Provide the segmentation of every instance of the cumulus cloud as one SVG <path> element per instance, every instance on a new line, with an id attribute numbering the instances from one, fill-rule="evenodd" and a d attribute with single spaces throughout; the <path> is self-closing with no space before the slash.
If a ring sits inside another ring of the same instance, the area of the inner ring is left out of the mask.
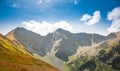
<path id="1" fill-rule="evenodd" d="M 33 20 L 29 20 L 31 21 L 22 22 L 23 27 L 27 29 L 42 35 L 47 35 L 47 34 L 52 32 L 59 28 L 60 28 L 70 31 L 72 30 L 72 26 L 67 22 L 66 21 L 62 21 L 56 22 L 52 24 L 46 21 L 40 22 L 35 21 Z"/>
<path id="2" fill-rule="evenodd" d="M 112 10 L 112 11 L 108 13 L 107 18 L 107 19 L 112 21 L 112 22 L 111 26 L 107 28 L 109 32 L 115 32 L 120 31 L 120 7 L 118 7 Z"/>
<path id="3" fill-rule="evenodd" d="M 88 25 L 92 25 L 95 24 L 99 22 L 101 18 L 100 11 L 95 11 L 93 14 L 93 16 L 91 16 L 88 14 L 83 15 L 81 19 L 79 20 L 84 22 Z"/>
<path id="4" fill-rule="evenodd" d="M 120 31 L 120 19 L 118 20 L 114 20 L 112 23 L 112 24 L 108 29 L 109 32 L 115 32 Z"/>
<path id="5" fill-rule="evenodd" d="M 101 18 L 100 12 L 99 11 L 95 11 L 92 17 L 93 18 L 89 20 L 87 24 L 87 25 L 91 25 L 95 24 L 99 22 Z"/>
<path id="6" fill-rule="evenodd" d="M 108 20 L 113 20 L 120 19 L 120 7 L 118 7 L 112 10 L 112 11 L 108 13 L 107 18 L 108 16 Z"/>
<path id="7" fill-rule="evenodd" d="M 81 21 L 86 21 L 92 18 L 90 15 L 86 14 L 85 15 L 84 14 L 80 20 Z"/>

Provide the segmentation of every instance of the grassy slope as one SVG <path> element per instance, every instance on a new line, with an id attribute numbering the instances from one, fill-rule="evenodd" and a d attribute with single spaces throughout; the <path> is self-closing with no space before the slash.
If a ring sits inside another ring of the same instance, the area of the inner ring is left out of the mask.
<path id="1" fill-rule="evenodd" d="M 32 57 L 24 50 L 18 50 L 22 48 L 21 47 L 17 47 L 9 40 L 5 37 L 1 35 L 0 36 L 0 70 L 3 71 L 59 71 L 59 70 L 44 62 L 36 59 Z"/>

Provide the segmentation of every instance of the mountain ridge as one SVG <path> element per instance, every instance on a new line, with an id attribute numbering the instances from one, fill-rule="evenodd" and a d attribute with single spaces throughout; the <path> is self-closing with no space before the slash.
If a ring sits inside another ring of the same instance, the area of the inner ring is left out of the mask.
<path id="1" fill-rule="evenodd" d="M 55 32 L 47 34 L 46 36 L 42 36 L 36 33 L 30 31 L 23 28 L 19 28 L 21 27 L 17 28 L 14 30 L 15 32 L 11 34 L 9 32 L 6 36 L 9 38 L 11 38 L 7 36 L 10 35 L 11 35 L 26 47 L 32 52 L 36 52 L 42 56 L 45 56 L 48 51 L 49 53 L 54 43 L 54 41 L 61 39 L 62 39 L 61 43 L 60 41 L 61 45 L 56 47 L 56 49 L 60 50 L 60 52 L 59 50 L 56 54 L 56 56 L 59 58 L 66 61 L 68 60 L 68 56 L 75 53 L 77 48 L 79 47 L 77 46 L 86 46 L 91 45 L 91 40 L 93 40 L 93 42 L 98 43 L 104 41 L 102 40 L 106 40 L 112 37 L 114 38 L 115 37 L 114 35 L 107 37 L 108 36 L 104 36 L 97 34 L 92 34 L 82 33 L 78 33 L 74 34 L 69 32 L 69 31 L 64 30 L 60 28 L 55 31 Z M 65 51 L 67 48 L 66 49 L 65 45 L 70 48 L 70 51 Z M 63 51 L 64 55 L 61 55 L 61 51 L 62 53 Z M 71 50 L 75 50 L 73 51 L 71 53 Z M 64 56 L 64 58 L 63 58 L 60 56 Z M 72 41 L 75 41 L 73 44 Z M 64 53 L 65 52 L 70 52 L 68 53 Z M 26 43 L 27 41 L 28 43 L 28 44 Z M 40 50 L 42 52 L 39 52 Z M 60 49 L 58 48 L 62 48 Z M 63 49 L 62 51 L 61 49 Z M 39 51 L 37 51 L 38 49 Z"/>
<path id="2" fill-rule="evenodd" d="M 69 63 L 68 62 L 72 59 L 68 59 L 73 55 L 76 54 L 77 51 L 80 46 L 80 49 L 84 50 L 84 48 L 88 49 L 88 53 L 89 51 L 90 53 L 91 52 L 90 55 L 96 56 L 96 54 L 93 54 L 92 53 L 89 48 L 94 46 L 95 47 L 95 48 L 91 48 L 93 49 L 91 50 L 94 51 L 94 53 L 99 53 L 99 51 L 97 51 L 102 49 L 99 48 L 98 50 L 95 49 L 96 47 L 102 43 L 108 42 L 106 41 L 111 40 L 117 37 L 117 34 L 115 33 L 107 34 L 109 35 L 105 36 L 97 34 L 92 34 L 88 33 L 90 34 L 84 33 L 75 33 L 75 34 L 68 31 L 62 29 L 58 29 L 52 33 L 47 34 L 46 36 L 42 36 L 33 32 L 30 31 L 23 28 L 19 28 L 14 30 L 18 30 L 17 31 L 11 34 L 12 33 L 10 33 L 5 36 L 8 36 L 7 38 L 11 38 L 8 35 L 10 35 L 14 36 L 15 39 L 23 45 L 26 49 L 27 50 L 32 54 L 34 55 L 35 54 L 39 54 L 37 55 L 42 56 L 43 60 L 52 65 L 56 67 L 62 71 L 64 71 L 64 67 L 60 67 L 60 66 L 65 65 L 65 66 L 67 65 L 68 67 L 66 70 L 70 70 L 68 69 L 69 67 Z M 107 46 L 106 45 L 106 44 L 104 45 L 102 44 L 101 47 Z M 57 61 L 55 62 L 57 63 L 52 63 L 54 62 L 53 60 Z M 82 51 L 82 53 L 86 53 L 87 51 L 84 52 Z M 95 46 L 96 45 L 97 43 L 97 46 Z M 85 47 L 89 47 L 88 48 L 87 48 Z M 75 59 L 76 61 L 76 56 Z M 68 63 L 68 65 L 67 64 L 65 63 Z M 119 37 L 119 34 L 118 35 Z M 89 53 L 87 54 L 88 55 Z M 90 57 L 91 59 L 91 56 Z M 41 60 L 41 57 L 40 58 Z"/>

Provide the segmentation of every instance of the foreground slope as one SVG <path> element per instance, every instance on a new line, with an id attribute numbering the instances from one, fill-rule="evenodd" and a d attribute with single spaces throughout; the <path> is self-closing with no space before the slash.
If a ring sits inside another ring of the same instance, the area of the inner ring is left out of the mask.
<path id="1" fill-rule="evenodd" d="M 7 39 L 7 38 L 0 34 L 0 70 L 3 71 L 59 71 L 59 70 L 44 62 L 40 60 L 38 60 L 34 58 L 21 46 L 14 44 L 15 43 L 11 41 Z"/>

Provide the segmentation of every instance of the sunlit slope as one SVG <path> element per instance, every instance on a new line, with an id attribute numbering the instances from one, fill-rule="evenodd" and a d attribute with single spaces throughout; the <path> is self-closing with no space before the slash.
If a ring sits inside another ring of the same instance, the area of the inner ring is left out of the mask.
<path id="1" fill-rule="evenodd" d="M 59 71 L 59 70 L 44 62 L 36 59 L 31 56 L 30 55 L 27 51 L 20 46 L 18 48 L 18 44 L 17 46 L 14 44 L 9 40 L 5 37 L 0 34 L 0 71 Z"/>
<path id="2" fill-rule="evenodd" d="M 69 61 L 68 64 L 70 68 L 71 71 L 120 71 L 120 32 L 117 33 L 114 33 L 116 37 L 112 39 L 107 40 L 107 41 L 102 42 L 98 44 L 93 44 L 93 46 L 82 47 L 78 48 L 77 52 L 75 52 L 77 53 L 69 57 Z"/>

